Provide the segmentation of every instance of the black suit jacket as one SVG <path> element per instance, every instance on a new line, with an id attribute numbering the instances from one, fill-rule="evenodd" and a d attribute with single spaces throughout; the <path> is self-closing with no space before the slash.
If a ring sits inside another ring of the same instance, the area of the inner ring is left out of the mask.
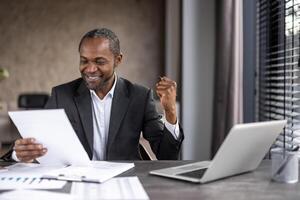
<path id="1" fill-rule="evenodd" d="M 166 128 L 161 120 L 161 116 L 157 112 L 153 98 L 152 90 L 130 82 L 122 78 L 118 78 L 112 102 L 111 114 L 106 153 L 106 160 L 135 160 L 140 159 L 139 152 L 139 143 L 140 133 L 142 132 L 145 139 L 149 141 L 153 151 L 156 155 L 158 159 L 178 159 L 178 155 L 183 137 L 183 132 L 180 127 L 180 139 L 176 140 Z M 45 108 L 49 109 L 60 108 L 64 109 L 79 139 L 84 147 L 90 158 L 92 158 L 93 146 L 93 130 L 92 107 L 90 92 L 81 78 L 73 81 L 53 88 L 51 96 Z"/>

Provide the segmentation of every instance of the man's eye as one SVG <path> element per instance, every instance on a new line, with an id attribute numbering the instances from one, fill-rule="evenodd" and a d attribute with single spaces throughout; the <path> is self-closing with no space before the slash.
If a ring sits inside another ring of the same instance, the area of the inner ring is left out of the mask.
<path id="1" fill-rule="evenodd" d="M 102 65 L 106 64 L 106 62 L 102 60 L 96 60 L 95 63 L 97 65 Z"/>
<path id="2" fill-rule="evenodd" d="M 87 61 L 85 60 L 80 60 L 80 64 L 87 64 Z"/>

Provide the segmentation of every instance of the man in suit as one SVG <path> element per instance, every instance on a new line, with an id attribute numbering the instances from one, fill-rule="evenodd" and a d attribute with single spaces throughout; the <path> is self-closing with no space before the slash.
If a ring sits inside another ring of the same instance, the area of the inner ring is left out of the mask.
<path id="1" fill-rule="evenodd" d="M 85 34 L 81 40 L 79 45 L 81 78 L 53 88 L 51 96 L 45 108 L 49 109 L 60 108 L 64 109 L 78 137 L 91 160 L 135 160 L 140 159 L 138 146 L 141 131 L 145 139 L 149 141 L 152 149 L 158 159 L 177 159 L 180 148 L 183 138 L 183 134 L 182 130 L 179 126 L 176 111 L 176 83 L 166 77 L 162 77 L 156 85 L 156 90 L 165 113 L 166 123 L 162 122 L 161 117 L 157 112 L 153 98 L 152 90 L 133 83 L 116 75 L 115 70 L 122 60 L 122 56 L 118 37 L 109 29 L 104 28 L 93 30 Z M 14 150 L 11 156 L 16 160 L 27 162 L 31 162 L 35 159 L 46 154 L 48 150 L 40 144 L 36 143 L 34 137 L 15 140 Z"/>

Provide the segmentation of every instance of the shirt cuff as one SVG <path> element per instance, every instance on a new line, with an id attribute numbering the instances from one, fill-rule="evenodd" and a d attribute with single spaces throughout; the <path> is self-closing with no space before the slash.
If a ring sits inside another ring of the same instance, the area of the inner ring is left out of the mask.
<path id="1" fill-rule="evenodd" d="M 179 140 L 179 132 L 180 134 L 179 130 L 179 126 L 178 119 L 176 123 L 177 124 L 173 124 L 169 123 L 166 119 L 165 121 L 165 125 L 167 129 L 172 135 L 176 140 Z"/>
<path id="2" fill-rule="evenodd" d="M 15 150 L 12 152 L 12 159 L 16 161 L 16 162 L 20 162 L 21 161 L 17 158 Z"/>

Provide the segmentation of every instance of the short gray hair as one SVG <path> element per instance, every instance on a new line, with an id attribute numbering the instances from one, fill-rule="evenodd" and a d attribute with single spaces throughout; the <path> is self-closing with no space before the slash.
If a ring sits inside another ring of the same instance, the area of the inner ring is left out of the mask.
<path id="1" fill-rule="evenodd" d="M 81 46 L 84 40 L 84 39 L 89 38 L 104 38 L 109 40 L 109 47 L 114 56 L 116 56 L 120 55 L 120 43 L 118 38 L 114 32 L 109 29 L 105 28 L 100 28 L 102 29 L 95 29 L 88 32 L 82 37 L 79 44 L 79 48 L 78 50 L 80 51 Z"/>

